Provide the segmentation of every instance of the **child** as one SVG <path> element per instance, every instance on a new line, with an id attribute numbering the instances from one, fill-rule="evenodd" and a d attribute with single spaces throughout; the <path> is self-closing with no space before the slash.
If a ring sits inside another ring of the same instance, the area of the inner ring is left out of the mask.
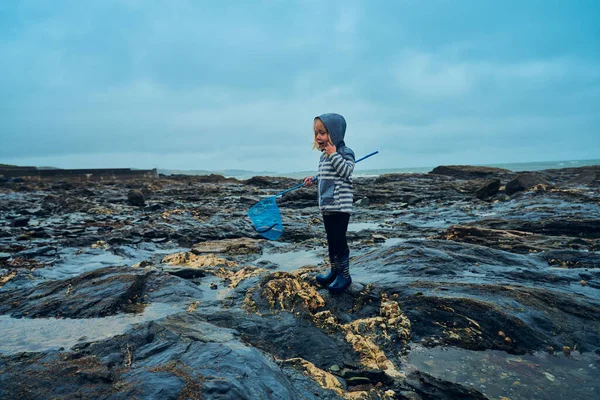
<path id="1" fill-rule="evenodd" d="M 342 115 L 330 113 L 318 116 L 314 120 L 314 140 L 313 149 L 317 148 L 322 151 L 318 171 L 318 197 L 327 236 L 329 256 L 331 265 L 331 269 L 328 275 L 317 275 L 316 281 L 323 286 L 327 286 L 331 293 L 340 293 L 349 287 L 352 281 L 349 272 L 349 251 L 346 234 L 353 203 L 352 180 L 355 158 L 353 151 L 345 145 L 344 141 L 346 126 L 346 122 Z M 314 177 L 308 177 L 304 179 L 304 184 L 308 186 L 312 185 Z"/>

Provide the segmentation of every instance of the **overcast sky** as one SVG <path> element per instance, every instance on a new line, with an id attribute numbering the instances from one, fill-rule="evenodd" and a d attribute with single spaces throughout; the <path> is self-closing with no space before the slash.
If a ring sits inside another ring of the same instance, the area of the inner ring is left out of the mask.
<path id="1" fill-rule="evenodd" d="M 346 143 L 360 156 L 377 149 L 381 154 L 366 161 L 369 169 L 432 166 L 443 164 L 479 164 L 600 158 L 600 0 L 508 0 L 270 1 L 2 0 L 0 4 L 0 163 L 70 168 L 117 167 L 187 169 L 238 169 L 286 172 L 317 169 L 318 152 L 312 150 L 312 117 L 325 112 L 340 112 L 348 121 Z"/>

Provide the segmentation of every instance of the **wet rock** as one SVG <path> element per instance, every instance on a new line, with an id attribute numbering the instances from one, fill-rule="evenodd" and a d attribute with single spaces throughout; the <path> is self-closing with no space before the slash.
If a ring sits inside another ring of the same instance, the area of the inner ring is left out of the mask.
<path id="1" fill-rule="evenodd" d="M 366 289 L 362 292 L 346 292 L 342 301 L 349 302 L 354 315 L 348 315 L 338 310 L 333 299 L 329 300 L 334 304 L 328 306 L 325 300 L 308 281 L 292 274 L 274 273 L 264 278 L 256 289 L 250 292 L 244 302 L 247 309 L 264 316 L 265 309 L 275 313 L 285 312 L 292 313 L 298 320 L 297 325 L 304 325 L 309 320 L 313 326 L 312 338 L 318 330 L 322 332 L 317 336 L 325 334 L 331 338 L 322 342 L 327 345 L 332 341 L 346 343 L 342 348 L 350 345 L 363 366 L 369 369 L 383 371 L 391 380 L 401 376 L 394 363 L 388 356 L 386 352 L 404 345 L 410 336 L 410 322 L 402 313 L 397 303 L 391 300 L 384 294 L 373 298 L 381 302 L 373 307 L 366 307 L 362 305 L 365 297 L 371 296 L 371 289 Z M 306 359 L 321 367 L 338 363 L 344 359 L 336 358 L 325 360 L 316 359 L 314 354 Z M 354 364 L 353 359 L 345 359 L 344 365 Z M 341 352 L 336 356 L 341 357 L 346 352 Z"/>
<path id="2" fill-rule="evenodd" d="M 30 220 L 30 217 L 26 216 L 28 217 L 21 217 L 11 220 L 10 225 L 12 227 L 24 227 L 28 225 Z"/>
<path id="3" fill-rule="evenodd" d="M 383 243 L 388 239 L 386 236 L 379 234 L 373 234 L 372 237 L 373 242 L 376 243 Z"/>
<path id="4" fill-rule="evenodd" d="M 237 179 L 233 178 L 226 178 L 225 176 L 218 174 L 210 174 L 206 175 L 202 175 L 194 178 L 199 182 L 206 183 L 216 183 L 235 182 L 239 182 Z"/>
<path id="5" fill-rule="evenodd" d="M 489 304 L 471 299 L 448 299 L 437 297 L 417 296 L 401 302 L 403 307 L 407 309 L 407 316 L 412 321 L 413 331 L 417 338 L 430 338 L 423 343 L 429 346 L 448 345 L 475 350 L 496 349 L 515 354 L 523 354 L 533 349 L 545 349 L 548 338 L 544 335 L 540 335 L 525 323 L 517 318 L 511 316 Z M 519 338 L 518 342 L 507 342 L 501 337 L 496 334 L 502 327 L 508 336 Z"/>
<path id="6" fill-rule="evenodd" d="M 136 269 L 125 269 L 118 267 L 111 267 L 96 270 L 72 279 L 43 283 L 32 288 L 23 290 L 11 290 L 0 292 L 0 315 L 7 314 L 16 317 L 39 318 L 47 317 L 68 318 L 84 318 L 101 317 L 123 313 L 139 313 L 155 298 L 160 298 L 164 302 L 189 298 L 202 298 L 201 290 L 177 278 L 151 271 Z"/>
<path id="7" fill-rule="evenodd" d="M 561 236 L 561 235 L 578 238 L 600 238 L 600 220 L 596 219 L 588 219 L 567 217 L 563 218 L 558 217 L 556 218 L 549 218 L 534 220 L 518 220 L 514 219 L 508 220 L 489 219 L 477 221 L 473 224 L 480 227 L 503 230 L 510 230 L 556 236 Z"/>
<path id="8" fill-rule="evenodd" d="M 316 185 L 311 186 L 313 187 L 303 188 L 301 190 L 297 190 L 284 194 L 279 201 L 280 204 L 285 205 L 285 207 L 298 208 L 312 207 L 318 205 L 318 197 L 317 192 Z"/>
<path id="9" fill-rule="evenodd" d="M 498 193 L 499 189 L 500 189 L 501 183 L 499 179 L 495 179 L 485 183 L 484 185 L 477 190 L 475 194 L 477 198 L 482 199 L 482 200 L 487 198 L 493 196 Z"/>
<path id="10" fill-rule="evenodd" d="M 526 190 L 531 188 L 537 185 L 543 185 L 546 187 L 552 187 L 552 185 L 538 173 L 521 173 L 512 179 L 506 184 L 505 191 L 509 196 L 517 192 Z"/>
<path id="11" fill-rule="evenodd" d="M 355 376 L 347 379 L 346 380 L 348 386 L 353 386 L 368 385 L 372 384 L 368 377 L 359 376 Z M 365 388 L 360 388 L 363 389 Z"/>
<path id="12" fill-rule="evenodd" d="M 357 200 L 355 203 L 356 206 L 363 207 L 368 206 L 370 203 L 370 199 L 369 201 L 368 197 L 364 197 L 362 198 Z"/>
<path id="13" fill-rule="evenodd" d="M 370 275 L 377 275 L 377 284 L 392 294 L 398 294 L 400 306 L 410 320 L 414 339 L 427 338 L 428 345 L 446 344 L 472 349 L 494 348 L 513 353 L 520 353 L 543 349 L 548 345 L 561 346 L 562 330 L 557 330 L 557 326 L 563 326 L 570 336 L 577 336 L 577 341 L 587 349 L 596 348 L 600 335 L 589 334 L 590 325 L 600 327 L 600 321 L 595 300 L 586 298 L 573 298 L 560 292 L 560 287 L 570 290 L 571 285 L 579 285 L 580 277 L 576 273 L 571 276 L 540 270 L 540 260 L 478 246 L 430 241 L 418 244 L 410 240 L 397 245 L 382 248 L 354 259 L 354 268 L 364 270 L 363 280 Z M 547 289 L 512 288 L 516 282 L 552 283 L 553 290 Z M 484 276 L 488 284 L 462 283 L 464 274 Z M 510 344 L 496 334 L 502 329 L 511 339 Z M 498 307 L 497 304 L 523 304 L 515 309 Z M 514 311 L 519 308 L 531 311 L 532 315 L 524 315 Z M 452 293 L 455 299 L 447 299 L 445 293 Z M 397 281 L 405 282 L 400 290 Z M 506 325 L 513 327 L 513 331 L 507 331 Z M 520 265 L 515 271 L 514 265 Z"/>
<path id="14" fill-rule="evenodd" d="M 576 175 L 574 178 L 573 178 L 562 184 L 561 186 L 567 186 L 565 187 L 574 186 L 591 186 L 597 180 L 600 175 L 600 171 L 594 170 L 589 170 Z"/>
<path id="15" fill-rule="evenodd" d="M 171 254 L 161 261 L 169 266 L 163 266 L 163 270 L 167 273 L 187 279 L 193 279 L 210 275 L 216 276 L 222 279 L 228 284 L 230 288 L 235 288 L 243 281 L 250 278 L 262 275 L 266 270 L 250 266 L 244 267 L 240 267 L 237 263 L 218 257 L 213 254 L 203 255 L 198 255 L 190 252 Z M 215 287 L 211 284 L 211 288 Z"/>
<path id="16" fill-rule="evenodd" d="M 250 185 L 265 188 L 281 187 L 283 185 L 290 186 L 294 186 L 299 183 L 297 180 L 293 180 L 288 178 L 275 177 L 267 176 L 255 176 L 247 180 L 243 181 L 246 185 Z"/>
<path id="17" fill-rule="evenodd" d="M 266 240 L 259 240 L 247 238 L 238 238 L 236 239 L 226 239 L 215 241 L 202 242 L 193 246 L 192 251 L 193 253 L 198 255 L 200 254 L 213 253 L 217 254 L 221 253 L 234 254 L 255 254 L 260 252 L 265 241 Z"/>
<path id="18" fill-rule="evenodd" d="M 552 266 L 556 266 L 566 268 L 589 268 L 591 269 L 600 268 L 600 254 L 594 252 L 570 250 L 550 250 L 543 253 L 541 257 L 547 261 Z"/>
<path id="19" fill-rule="evenodd" d="M 144 398 L 270 398 L 275 394 L 283 398 L 313 398 L 313 393 L 293 384 L 277 365 L 257 350 L 240 343 L 230 330 L 215 327 L 200 320 L 191 313 L 169 317 L 161 323 L 151 323 L 134 329 L 126 335 L 121 335 L 105 341 L 80 345 L 72 352 L 29 353 L 22 356 L 7 356 L 0 358 L 0 398 L 37 397 L 61 397 L 66 391 L 71 396 L 95 398 L 110 396 L 115 399 Z M 26 381 L 18 377 L 34 374 L 36 379 Z"/>
<path id="20" fill-rule="evenodd" d="M 323 268 L 309 264 L 296 271 L 269 273 L 285 266 L 261 261 L 270 271 L 255 267 L 265 245 L 246 215 L 253 201 L 292 187 L 298 180 L 268 177 L 256 186 L 215 177 L 214 183 L 194 177 L 165 177 L 149 182 L 29 182 L 0 188 L 0 252 L 12 255 L 0 266 L 0 308 L 3 314 L 24 317 L 102 318 L 103 314 L 136 319 L 164 303 L 190 317 L 141 325 L 110 340 L 90 338 L 70 351 L 0 357 L 0 398 L 57 397 L 66 392 L 76 397 L 190 397 L 202 390 L 203 398 L 248 396 L 243 385 L 257 376 L 240 366 L 229 374 L 229 365 L 248 363 L 262 369 L 254 354 L 271 363 L 258 379 L 255 398 L 270 398 L 265 386 L 289 391 L 291 398 L 466 398 L 477 395 L 449 382 L 420 379 L 404 358 L 414 341 L 431 347 L 452 346 L 478 350 L 493 349 L 515 353 L 543 351 L 570 346 L 572 357 L 600 350 L 600 317 L 598 307 L 600 237 L 597 233 L 600 214 L 597 168 L 541 171 L 540 176 L 559 187 L 522 191 L 509 198 L 500 192 L 490 201 L 477 201 L 474 195 L 487 178 L 506 181 L 515 174 L 497 171 L 483 177 L 464 170 L 446 174 L 394 174 L 354 180 L 356 199 L 369 198 L 369 207 L 357 207 L 352 221 L 378 227 L 350 233 L 352 288 L 336 297 L 315 283 L 314 275 Z M 280 240 L 267 246 L 269 252 L 306 251 L 327 259 L 325 234 L 313 187 L 296 190 L 277 200 L 285 231 Z M 145 208 L 127 206 L 127 190 L 141 190 L 146 200 L 151 193 L 153 203 Z M 348 377 L 368 378 L 368 382 L 352 384 L 324 372 L 341 365 Z M 9 226 L 12 219 L 31 216 L 27 228 Z M 525 385 L 512 386 L 515 397 L 527 396 Z M 529 388 L 550 380 L 540 373 Z M 187 349 L 205 358 L 196 365 Z M 124 266 L 104 268 L 111 260 Z M 486 369 L 498 367 L 491 357 Z M 22 376 L 34 376 L 23 387 Z M 559 383 L 564 378 L 549 370 Z"/>
<path id="21" fill-rule="evenodd" d="M 257 203 L 261 200 L 260 198 L 252 196 L 241 196 L 239 200 L 240 200 L 241 203 L 246 204 L 253 205 Z"/>
<path id="22" fill-rule="evenodd" d="M 343 378 L 347 380 L 347 384 L 350 385 L 352 384 L 350 379 L 355 378 L 361 378 L 365 380 L 359 383 L 354 383 L 354 385 L 365 384 L 371 384 L 376 385 L 379 383 L 384 383 L 388 385 L 393 385 L 394 380 L 387 375 L 385 373 L 383 370 L 378 370 L 360 369 L 356 370 L 350 369 L 343 369 L 340 374 Z"/>
<path id="23" fill-rule="evenodd" d="M 15 277 L 17 273 L 15 271 L 11 272 L 8 272 L 10 271 L 4 269 L 0 269 L 0 287 L 1 287 L 5 284 L 11 280 Z"/>
<path id="24" fill-rule="evenodd" d="M 127 195 L 127 198 L 130 205 L 135 206 L 144 207 L 145 205 L 145 197 L 142 191 L 141 190 L 133 189 L 135 190 L 130 190 Z"/>
<path id="25" fill-rule="evenodd" d="M 16 253 L 14 257 L 17 258 L 31 258 L 43 256 L 51 256 L 56 255 L 56 247 L 52 246 L 43 246 L 41 247 L 33 248 Z"/>
<path id="26" fill-rule="evenodd" d="M 504 175 L 510 173 L 510 171 L 505 169 L 491 167 L 456 165 L 451 166 L 439 166 L 430 171 L 429 174 L 444 175 L 453 177 L 457 179 L 462 179 L 467 180 L 471 179 L 488 178 L 492 176 Z"/>
<path id="27" fill-rule="evenodd" d="M 163 206 L 160 204 L 156 203 L 144 207 L 144 211 L 147 212 L 157 212 L 163 209 Z"/>
<path id="28" fill-rule="evenodd" d="M 333 392 L 338 395 L 343 395 L 343 386 L 335 376 L 317 367 L 313 364 L 301 358 L 291 358 L 278 363 L 283 367 L 292 367 L 300 371 L 309 376 L 318 383 L 320 387 Z"/>
<path id="29" fill-rule="evenodd" d="M 581 239 L 575 240 L 567 236 L 547 236 L 519 230 L 508 230 L 483 228 L 475 226 L 459 225 L 452 225 L 439 235 L 438 238 L 460 242 L 476 244 L 492 248 L 504 250 L 516 253 L 526 254 L 534 252 L 542 252 L 555 249 L 565 249 L 570 248 L 576 250 L 589 250 L 593 251 L 597 249 L 599 244 L 596 240 L 585 240 Z M 577 252 L 569 253 L 575 255 L 571 258 L 574 262 L 576 258 L 587 259 L 594 259 L 594 253 Z M 549 259 L 545 254 L 544 258 Z"/>
<path id="30" fill-rule="evenodd" d="M 20 215 L 39 216 L 43 216 L 48 214 L 44 211 L 44 210 L 39 207 L 37 208 L 24 208 L 19 210 L 18 212 Z"/>
<path id="31" fill-rule="evenodd" d="M 41 207 L 45 215 L 57 214 L 58 213 L 63 213 L 86 212 L 95 206 L 94 204 L 88 200 L 66 194 L 60 194 L 56 195 L 52 194 L 46 196 L 41 203 Z"/>
<path id="32" fill-rule="evenodd" d="M 488 398 L 481 393 L 473 389 L 467 388 L 461 385 L 438 379 L 424 372 L 417 371 L 410 374 L 404 383 L 405 386 L 411 389 L 424 398 L 433 399 L 448 399 L 446 400 L 457 399 L 485 400 Z"/>

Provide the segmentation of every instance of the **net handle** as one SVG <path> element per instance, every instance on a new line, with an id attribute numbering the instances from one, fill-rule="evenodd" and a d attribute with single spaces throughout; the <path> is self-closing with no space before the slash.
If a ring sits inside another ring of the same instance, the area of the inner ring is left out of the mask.
<path id="1" fill-rule="evenodd" d="M 304 181 L 303 183 L 297 185 L 293 187 L 283 191 L 275 195 L 275 197 L 278 197 L 283 195 L 284 194 L 302 187 L 305 186 L 305 185 Z M 354 162 L 357 163 L 378 153 L 378 151 L 373 151 L 375 152 L 370 153 L 359 159 Z M 317 176 L 314 176 L 311 182 L 315 182 L 318 178 Z"/>

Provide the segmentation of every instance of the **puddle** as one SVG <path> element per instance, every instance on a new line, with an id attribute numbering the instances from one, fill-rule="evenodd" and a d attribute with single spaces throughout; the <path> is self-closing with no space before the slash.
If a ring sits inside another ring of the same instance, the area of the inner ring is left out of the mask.
<path id="1" fill-rule="evenodd" d="M 384 243 L 382 245 L 385 247 L 389 247 L 394 246 L 407 241 L 407 239 L 401 238 L 388 238 L 390 239 L 386 239 Z"/>
<path id="2" fill-rule="evenodd" d="M 508 398 L 512 400 L 523 399 L 567 399 L 572 400 L 600 398 L 600 382 L 598 378 L 600 370 L 600 357 L 591 353 L 573 353 L 571 357 L 541 353 L 516 356 L 500 351 L 472 351 L 456 348 L 439 348 L 429 349 L 415 345 L 407 357 L 409 362 L 419 369 L 436 377 L 476 389 L 492 399 Z"/>
<path id="3" fill-rule="evenodd" d="M 323 262 L 323 258 L 317 255 L 315 251 L 297 251 L 295 252 L 264 254 L 254 262 L 255 265 L 262 261 L 270 262 L 278 265 L 279 266 L 278 270 L 285 271 L 291 271 L 296 270 L 306 265 L 317 265 Z"/>
<path id="4" fill-rule="evenodd" d="M 36 270 L 34 274 L 41 277 L 52 280 L 61 280 L 70 278 L 102 268 L 113 266 L 131 266 L 137 263 L 151 258 L 157 255 L 164 255 L 187 250 L 180 248 L 160 248 L 151 244 L 145 244 L 139 248 L 124 246 L 116 248 L 119 255 L 115 254 L 109 250 L 103 249 L 84 248 L 78 255 L 78 248 L 71 248 L 61 249 L 59 253 L 60 260 L 53 266 Z"/>
<path id="5" fill-rule="evenodd" d="M 206 276 L 208 277 L 202 278 L 202 282 L 198 285 L 202 290 L 202 302 L 219 301 L 226 299 L 227 297 L 232 291 L 230 288 L 223 283 L 223 279 L 215 276 Z M 213 285 L 214 289 L 210 286 Z"/>
<path id="6" fill-rule="evenodd" d="M 60 280 L 69 278 L 104 267 L 124 265 L 128 264 L 127 258 L 121 257 L 104 250 L 92 250 L 78 255 L 74 254 L 67 256 L 65 260 L 57 263 L 54 267 L 35 270 L 35 275 L 54 280 Z"/>
<path id="7" fill-rule="evenodd" d="M 376 230 L 381 228 L 380 224 L 371 222 L 364 222 L 360 223 L 349 223 L 348 226 L 348 232 L 358 232 L 364 230 Z"/>
<path id="8" fill-rule="evenodd" d="M 68 349 L 80 342 L 88 342 L 104 340 L 124 333 L 135 324 L 153 321 L 186 310 L 180 306 L 175 306 L 166 304 L 157 303 L 149 305 L 141 314 L 123 314 L 101 318 L 75 319 L 40 318 L 36 319 L 14 318 L 6 315 L 0 316 L 0 354 L 12 354 L 22 352 L 41 352 L 63 348 Z"/>

